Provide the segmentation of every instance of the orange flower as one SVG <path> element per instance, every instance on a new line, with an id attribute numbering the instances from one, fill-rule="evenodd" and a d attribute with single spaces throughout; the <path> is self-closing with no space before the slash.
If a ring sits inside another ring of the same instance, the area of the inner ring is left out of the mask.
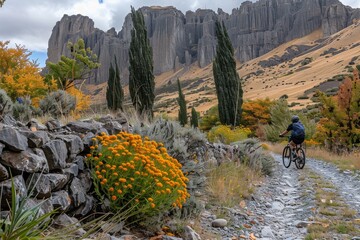
<path id="1" fill-rule="evenodd" d="M 151 208 L 155 208 L 156 205 L 154 203 L 150 203 Z"/>
<path id="2" fill-rule="evenodd" d="M 113 186 L 112 188 L 111 186 L 109 189 L 110 192 L 113 192 L 114 190 Z"/>
<path id="3" fill-rule="evenodd" d="M 111 198 L 114 202 L 117 198 L 114 194 Z"/>
<path id="4" fill-rule="evenodd" d="M 125 183 L 126 181 L 126 179 L 124 178 L 119 178 L 119 182 Z"/>
<path id="5" fill-rule="evenodd" d="M 118 189 L 120 190 L 117 190 L 117 193 L 122 194 L 122 190 Z"/>
<path id="6" fill-rule="evenodd" d="M 149 198 L 148 199 L 149 202 L 153 202 L 154 201 L 151 197 Z"/>

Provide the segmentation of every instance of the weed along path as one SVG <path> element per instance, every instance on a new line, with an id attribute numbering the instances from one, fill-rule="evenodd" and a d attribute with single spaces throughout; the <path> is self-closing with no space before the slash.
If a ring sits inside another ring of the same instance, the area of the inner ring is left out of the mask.
<path id="1" fill-rule="evenodd" d="M 355 173 L 351 171 L 342 171 L 332 164 L 325 162 L 313 159 L 309 159 L 307 162 L 308 167 L 312 169 L 312 170 L 316 172 L 328 181 L 332 183 L 339 191 L 340 196 L 346 201 L 346 203 L 359 213 L 360 213 L 360 173 Z"/>

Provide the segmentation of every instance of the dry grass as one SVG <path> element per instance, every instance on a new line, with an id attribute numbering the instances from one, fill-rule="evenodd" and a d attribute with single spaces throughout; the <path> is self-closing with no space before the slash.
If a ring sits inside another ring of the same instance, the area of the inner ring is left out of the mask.
<path id="1" fill-rule="evenodd" d="M 307 159 L 308 158 L 313 158 L 321 160 L 335 164 L 341 169 L 344 170 L 360 170 L 360 153 L 355 153 L 343 155 L 337 155 L 324 149 L 316 147 L 317 148 L 311 148 L 309 147 L 305 149 Z M 285 145 L 284 143 L 279 144 L 275 144 L 267 143 L 271 151 L 276 152 L 274 153 L 282 154 L 282 151 Z"/>
<path id="2" fill-rule="evenodd" d="M 307 148 L 306 151 L 307 156 L 336 164 L 339 168 L 345 170 L 345 169 L 352 170 L 360 170 L 360 155 L 359 153 L 355 153 L 343 155 L 337 155 L 335 154 L 320 148 Z"/>
<path id="3" fill-rule="evenodd" d="M 342 234 L 358 235 L 360 231 L 359 227 L 355 223 L 357 212 L 351 209 L 345 203 L 341 197 L 339 196 L 330 182 L 323 179 L 316 173 L 307 169 L 303 172 L 308 177 L 303 181 L 307 181 L 315 192 L 315 199 L 316 208 L 314 208 L 314 224 L 311 224 L 308 228 L 308 234 L 305 239 L 307 240 L 324 239 L 331 239 L 335 236 L 344 239 Z"/>
<path id="4" fill-rule="evenodd" d="M 242 199 L 247 198 L 254 192 L 256 183 L 260 182 L 261 178 L 261 173 L 253 170 L 246 166 L 237 164 L 232 162 L 224 163 L 219 166 L 214 168 L 209 172 L 208 177 L 208 191 L 213 199 L 217 202 L 218 205 L 232 207 L 239 204 Z"/>

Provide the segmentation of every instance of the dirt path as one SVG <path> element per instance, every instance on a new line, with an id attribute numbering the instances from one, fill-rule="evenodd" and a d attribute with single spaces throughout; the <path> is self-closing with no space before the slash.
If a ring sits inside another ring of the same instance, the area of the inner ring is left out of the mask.
<path id="1" fill-rule="evenodd" d="M 263 183 L 253 195 L 252 199 L 247 201 L 245 206 L 241 206 L 230 209 L 226 209 L 227 213 L 225 218 L 229 221 L 225 228 L 212 228 L 210 222 L 218 217 L 207 211 L 202 217 L 203 221 L 202 227 L 221 237 L 216 239 L 249 239 L 253 240 L 252 236 L 259 240 L 291 240 L 304 239 L 308 240 L 317 239 L 360 239 L 360 173 L 342 172 L 336 167 L 331 164 L 313 159 L 308 159 L 304 170 L 296 169 L 294 163 L 287 169 L 283 166 L 281 156 L 273 153 L 276 164 L 274 175 L 265 179 Z"/>

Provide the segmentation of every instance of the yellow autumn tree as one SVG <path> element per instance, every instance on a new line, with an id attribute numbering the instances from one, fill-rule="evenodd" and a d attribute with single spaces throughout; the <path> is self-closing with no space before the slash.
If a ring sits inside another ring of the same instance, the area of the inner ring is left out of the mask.
<path id="1" fill-rule="evenodd" d="M 4 89 L 10 97 L 14 100 L 19 97 L 23 97 L 28 96 L 31 98 L 33 104 L 37 106 L 41 98 L 46 95 L 51 85 L 51 83 L 48 85 L 45 84 L 43 78 L 40 74 L 40 70 L 36 63 L 32 62 L 28 57 L 32 54 L 22 46 L 18 45 L 14 48 L 8 47 L 9 41 L 4 42 L 0 41 L 0 88 Z"/>

